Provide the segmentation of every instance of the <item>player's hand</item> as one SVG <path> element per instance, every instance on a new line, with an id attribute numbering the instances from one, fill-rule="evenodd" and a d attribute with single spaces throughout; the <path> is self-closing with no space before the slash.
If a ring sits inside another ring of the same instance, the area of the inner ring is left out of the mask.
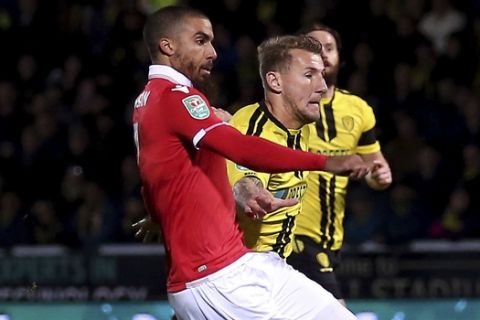
<path id="1" fill-rule="evenodd" d="M 246 215 L 255 220 L 263 218 L 266 214 L 277 210 L 281 208 L 288 207 L 298 204 L 298 199 L 280 199 L 276 198 L 268 191 L 264 189 L 261 189 L 250 198 L 245 204 L 243 209 Z"/>
<path id="2" fill-rule="evenodd" d="M 334 156 L 328 157 L 325 166 L 324 170 L 335 174 L 347 176 L 351 179 L 356 180 L 360 179 L 366 176 L 369 171 L 369 169 L 367 165 L 360 156 L 356 155 L 350 155 L 346 156 Z"/>
<path id="3" fill-rule="evenodd" d="M 368 178 L 372 180 L 377 184 L 379 189 L 383 189 L 389 186 L 392 182 L 392 176 L 391 171 L 387 163 L 382 161 L 374 160 L 371 168 L 369 174 L 368 172 L 367 178 Z"/>
<path id="4" fill-rule="evenodd" d="M 161 233 L 161 230 L 159 225 L 151 220 L 150 216 L 148 216 L 135 223 L 131 225 L 135 232 L 135 238 L 140 239 L 145 243 L 150 243 L 154 239 L 159 237 Z"/>
<path id="5" fill-rule="evenodd" d="M 222 121 L 227 122 L 232 118 L 232 116 L 228 111 L 218 108 L 212 107 L 216 116 L 222 120 Z"/>

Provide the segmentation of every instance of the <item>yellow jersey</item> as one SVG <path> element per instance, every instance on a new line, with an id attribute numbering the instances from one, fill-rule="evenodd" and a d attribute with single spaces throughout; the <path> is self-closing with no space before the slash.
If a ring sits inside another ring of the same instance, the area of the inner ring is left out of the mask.
<path id="1" fill-rule="evenodd" d="M 326 155 L 338 155 L 367 154 L 376 152 L 380 150 L 380 145 L 376 138 L 374 130 L 376 121 L 372 108 L 361 98 L 341 89 L 335 89 L 332 99 L 322 99 L 320 109 L 321 117 L 319 121 L 308 125 L 310 128 L 309 151 Z M 309 237 L 325 249 L 336 250 L 341 248 L 344 236 L 343 222 L 345 213 L 345 200 L 348 183 L 348 177 L 340 176 L 321 171 L 314 171 L 309 174 L 307 181 L 307 190 L 303 202 L 303 212 L 298 216 L 295 234 Z"/>
<path id="2" fill-rule="evenodd" d="M 238 212 L 238 219 L 240 226 L 244 233 L 244 238 L 246 245 L 256 251 L 276 251 L 281 257 L 286 258 L 292 251 L 292 239 L 296 217 L 301 211 L 301 201 L 306 189 L 306 180 L 307 172 L 298 171 L 272 174 L 253 171 L 247 168 L 237 165 L 231 161 L 227 161 L 227 167 L 229 179 L 232 186 L 243 177 L 248 176 L 255 177 L 261 181 L 265 189 L 272 193 L 275 197 L 284 199 L 291 198 L 299 199 L 299 203 L 291 207 L 282 208 L 266 215 L 261 220 L 254 220 L 248 217 L 242 212 Z M 288 129 L 271 114 L 265 104 L 261 102 L 246 106 L 238 110 L 228 122 L 244 134 L 258 136 L 283 146 L 304 151 L 308 149 L 309 130 L 307 126 L 297 130 Z M 273 153 L 271 161 L 276 161 Z"/>

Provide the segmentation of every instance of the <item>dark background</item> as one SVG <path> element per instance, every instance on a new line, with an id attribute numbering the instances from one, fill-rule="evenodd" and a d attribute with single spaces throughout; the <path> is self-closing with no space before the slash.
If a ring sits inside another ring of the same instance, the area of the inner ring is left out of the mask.
<path id="1" fill-rule="evenodd" d="M 354 183 L 351 187 L 346 225 L 346 242 L 353 245 L 371 241 L 391 245 L 404 245 L 415 239 L 467 239 L 480 237 L 479 191 L 480 155 L 480 1 L 419 0 L 415 1 L 372 0 L 350 1 L 253 1 L 226 0 L 222 1 L 179 1 L 203 10 L 212 20 L 215 30 L 215 44 L 218 55 L 214 80 L 220 89 L 211 102 L 232 112 L 263 97 L 256 62 L 256 46 L 267 36 L 292 32 L 312 21 L 320 21 L 338 29 L 343 38 L 342 67 L 339 86 L 366 99 L 377 114 L 377 134 L 394 174 L 394 184 L 385 192 L 372 192 L 361 183 Z M 141 35 L 146 14 L 168 1 L 69 1 L 1 0 L 0 5 L 0 203 L 0 244 L 5 247 L 17 244 L 64 244 L 74 248 L 90 248 L 102 243 L 135 241 L 130 225 L 145 215 L 141 198 L 130 117 L 134 100 L 146 82 L 149 60 Z M 431 25 L 439 34 L 436 42 L 424 29 L 425 25 Z M 436 19 L 431 24 L 426 20 L 432 13 Z"/>

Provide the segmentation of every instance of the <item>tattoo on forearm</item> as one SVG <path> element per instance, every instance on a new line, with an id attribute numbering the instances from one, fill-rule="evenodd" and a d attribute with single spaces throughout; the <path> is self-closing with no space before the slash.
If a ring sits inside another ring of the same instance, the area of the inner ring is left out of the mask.
<path id="1" fill-rule="evenodd" d="M 245 208 L 246 204 L 251 198 L 255 194 L 259 192 L 263 188 L 263 184 L 258 178 L 254 177 L 246 176 L 241 179 L 234 184 L 233 190 L 234 196 L 237 203 L 241 208 Z"/>

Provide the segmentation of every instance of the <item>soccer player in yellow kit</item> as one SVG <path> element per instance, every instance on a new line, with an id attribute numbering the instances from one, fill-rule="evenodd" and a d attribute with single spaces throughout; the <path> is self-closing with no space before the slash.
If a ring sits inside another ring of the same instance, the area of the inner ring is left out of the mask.
<path id="1" fill-rule="evenodd" d="M 260 45 L 258 55 L 262 80 L 265 92 L 265 100 L 245 107 L 236 112 L 229 122 L 244 134 L 258 136 L 287 147 L 298 150 L 307 150 L 310 130 L 306 125 L 319 119 L 319 101 L 327 88 L 323 77 L 324 67 L 321 55 L 321 46 L 317 41 L 313 41 L 307 37 L 285 36 L 267 40 Z M 305 193 L 307 172 L 298 171 L 285 173 L 270 173 L 256 172 L 228 161 L 227 168 L 238 206 L 238 217 L 246 245 L 256 251 L 274 251 L 285 259 L 292 251 L 292 238 L 296 217 L 301 211 L 301 199 Z M 271 161 L 276 161 L 274 153 Z"/>
<path id="2" fill-rule="evenodd" d="M 299 214 L 301 207 L 301 201 L 306 189 L 306 177 L 308 172 L 299 171 L 273 174 L 253 171 L 228 161 L 228 172 L 230 181 L 234 188 L 234 192 L 237 203 L 243 203 L 253 193 L 258 192 L 260 188 L 264 188 L 276 198 L 288 201 L 285 206 L 267 214 L 261 219 L 257 217 L 250 217 L 243 212 L 244 205 L 240 205 L 238 217 L 240 226 L 244 233 L 244 239 L 247 246 L 258 251 L 274 251 L 284 258 L 292 252 L 291 243 L 295 217 Z M 296 128 L 288 128 L 275 118 L 265 102 L 260 102 L 242 108 L 235 114 L 229 122 L 243 133 L 249 135 L 256 135 L 284 146 L 294 149 L 307 150 L 307 142 L 309 138 L 309 130 L 307 126 Z M 273 162 L 276 156 L 272 155 Z"/>
<path id="3" fill-rule="evenodd" d="M 357 154 L 361 156 L 371 169 L 369 174 L 365 176 L 366 183 L 373 189 L 380 190 L 387 188 L 392 183 L 392 175 L 388 164 L 381 151 L 380 145 L 375 135 L 375 128 L 376 120 L 372 109 L 367 102 L 347 91 L 337 88 L 336 84 L 340 63 L 341 38 L 335 30 L 323 25 L 315 24 L 301 32 L 318 40 L 322 43 L 322 55 L 325 66 L 325 78 L 328 88 L 327 93 L 322 97 L 320 105 L 320 119 L 310 125 L 309 150 L 316 153 L 332 155 L 346 155 Z M 315 171 L 309 173 L 307 180 L 307 190 L 303 200 L 303 207 L 302 212 L 297 218 L 297 226 L 295 232 L 294 252 L 289 259 L 290 264 L 320 284 L 337 298 L 344 303 L 340 288 L 335 275 L 335 269 L 340 261 L 339 253 L 344 239 L 344 232 L 343 223 L 345 211 L 345 199 L 347 191 L 348 178 L 326 172 Z"/>

